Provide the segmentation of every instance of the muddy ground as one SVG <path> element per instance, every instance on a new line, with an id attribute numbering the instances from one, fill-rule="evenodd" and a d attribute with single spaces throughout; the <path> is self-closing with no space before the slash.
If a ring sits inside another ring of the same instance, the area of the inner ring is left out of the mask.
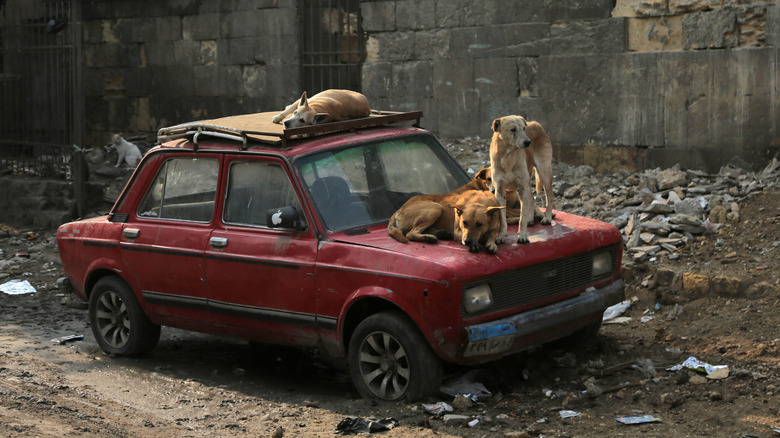
<path id="1" fill-rule="evenodd" d="M 137 436 L 172 437 L 207 436 L 332 437 L 339 422 L 350 417 L 398 420 L 396 428 L 375 435 L 391 437 L 566 437 L 589 436 L 706 437 L 780 437 L 780 314 L 777 310 L 780 299 L 780 251 L 774 243 L 780 241 L 780 192 L 774 187 L 738 199 L 742 219 L 685 245 L 674 260 L 663 257 L 636 262 L 627 258 L 625 268 L 626 296 L 636 300 L 623 316 L 632 318 L 623 324 L 605 324 L 596 338 L 580 343 L 558 343 L 477 369 L 474 378 L 492 392 L 492 396 L 468 404 L 443 395 L 425 401 L 429 403 L 446 402 L 467 419 L 447 419 L 427 413 L 420 404 L 375 402 L 359 399 L 343 362 L 318 356 L 315 352 L 269 348 L 254 351 L 245 342 L 163 328 L 160 344 L 146 358 L 112 358 L 100 352 L 88 325 L 85 310 L 67 306 L 55 283 L 62 273 L 55 247 L 55 230 L 27 230 L 23 223 L 0 226 L 0 284 L 17 279 L 28 280 L 38 292 L 21 295 L 0 294 L 0 436 L 60 437 Z M 669 296 L 668 288 L 657 276 L 659 269 L 742 278 L 745 284 L 740 293 Z M 728 365 L 728 377 L 711 380 L 699 372 L 666 370 L 692 356 L 713 365 Z M 649 415 L 660 421 L 628 426 L 615 418 Z M 51 340 L 70 335 L 83 335 L 83 339 L 58 344 Z M 460 377 L 470 369 L 448 368 L 448 377 Z M 111 179 L 108 197 L 121 183 L 122 177 Z M 468 167 L 480 161 L 474 157 L 459 157 Z M 572 411 L 578 415 L 562 419 L 562 412 Z"/>

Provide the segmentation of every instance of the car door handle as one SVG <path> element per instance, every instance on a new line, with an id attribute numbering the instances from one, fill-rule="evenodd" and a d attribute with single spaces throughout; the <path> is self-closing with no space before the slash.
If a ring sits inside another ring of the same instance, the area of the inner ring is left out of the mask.
<path id="1" fill-rule="evenodd" d="M 209 242 L 213 247 L 220 248 L 227 246 L 228 240 L 228 238 L 224 237 L 211 237 Z"/>
<path id="2" fill-rule="evenodd" d="M 123 231 L 123 235 L 129 239 L 133 239 L 137 238 L 140 233 L 140 229 L 130 228 L 125 228 Z"/>

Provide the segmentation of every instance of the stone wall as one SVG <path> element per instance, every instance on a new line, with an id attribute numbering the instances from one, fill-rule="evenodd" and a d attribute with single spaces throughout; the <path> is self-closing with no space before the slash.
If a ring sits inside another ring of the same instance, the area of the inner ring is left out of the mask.
<path id="1" fill-rule="evenodd" d="M 763 165 L 780 150 L 778 123 L 780 116 L 780 71 L 779 67 L 780 9 L 777 1 L 725 0 L 592 0 L 569 2 L 487 0 L 477 3 L 464 0 L 397 0 L 363 2 L 364 29 L 368 34 L 368 58 L 363 68 L 363 89 L 375 106 L 398 110 L 418 108 L 425 110 L 424 125 L 445 137 L 475 136 L 489 137 L 492 119 L 507 114 L 518 114 L 540 121 L 550 133 L 559 159 L 574 164 L 590 164 L 599 171 L 630 170 L 676 164 L 714 171 L 727 162 L 756 167 Z"/>
<path id="2" fill-rule="evenodd" d="M 82 8 L 83 24 L 83 47 L 86 118 L 85 144 L 91 146 L 108 143 L 111 133 L 120 132 L 128 136 L 145 132 L 151 141 L 159 128 L 189 121 L 269 110 L 281 107 L 300 92 L 297 0 L 185 0 L 167 1 L 145 0 L 84 0 Z"/>

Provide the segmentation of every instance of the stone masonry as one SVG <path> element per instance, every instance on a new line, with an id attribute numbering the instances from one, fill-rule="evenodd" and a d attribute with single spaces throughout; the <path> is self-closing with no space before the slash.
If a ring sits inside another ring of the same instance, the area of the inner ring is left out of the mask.
<path id="1" fill-rule="evenodd" d="M 398 111 L 423 109 L 423 125 L 441 137 L 491 136 L 491 120 L 507 114 L 519 114 L 543 123 L 554 143 L 556 159 L 573 164 L 588 164 L 605 173 L 619 167 L 630 171 L 681 164 L 685 168 L 717 171 L 725 162 L 756 169 L 777 154 L 780 144 L 780 48 L 780 2 L 776 0 L 587 0 L 572 2 L 486 0 L 479 3 L 465 0 L 361 1 L 362 27 L 366 37 L 366 58 L 362 67 L 362 88 L 373 108 Z M 160 127 L 197 119 L 279 109 L 300 95 L 302 85 L 298 0 L 178 0 L 169 2 L 118 0 L 82 1 L 86 123 L 85 142 L 88 147 L 107 143 L 110 133 L 147 134 L 150 142 Z"/>

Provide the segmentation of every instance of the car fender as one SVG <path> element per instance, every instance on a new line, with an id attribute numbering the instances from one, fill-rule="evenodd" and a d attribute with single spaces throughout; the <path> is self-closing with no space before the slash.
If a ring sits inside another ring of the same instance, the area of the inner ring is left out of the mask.
<path id="1" fill-rule="evenodd" d="M 139 302 L 143 304 L 139 293 L 140 287 L 135 276 L 130 273 L 126 266 L 114 259 L 106 257 L 102 257 L 92 261 L 87 267 L 85 277 L 81 286 L 83 289 L 86 299 L 88 299 L 91 286 L 93 285 L 108 272 L 121 278 L 134 292 Z"/>
<path id="2" fill-rule="evenodd" d="M 341 310 L 337 330 L 340 335 L 341 348 L 346 352 L 348 341 L 347 336 L 359 322 L 372 314 L 391 308 L 399 310 L 409 318 L 419 329 L 430 345 L 438 352 L 438 344 L 435 340 L 429 327 L 415 305 L 402 295 L 387 288 L 373 285 L 359 288 L 352 293 L 345 301 Z M 372 306 L 377 308 L 359 308 L 362 301 L 379 299 L 388 305 Z"/>

